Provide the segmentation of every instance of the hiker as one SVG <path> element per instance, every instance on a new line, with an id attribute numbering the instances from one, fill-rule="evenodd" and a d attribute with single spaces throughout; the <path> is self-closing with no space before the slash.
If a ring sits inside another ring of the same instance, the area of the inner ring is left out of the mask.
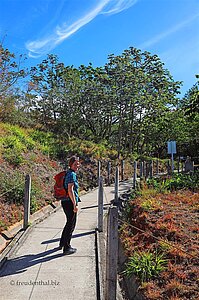
<path id="1" fill-rule="evenodd" d="M 72 156 L 69 160 L 69 168 L 66 174 L 64 181 L 64 186 L 67 192 L 68 192 L 68 196 L 64 199 L 61 200 L 61 203 L 62 207 L 67 219 L 66 224 L 62 232 L 59 247 L 61 250 L 63 247 L 63 254 L 67 255 L 75 253 L 77 249 L 76 248 L 72 248 L 70 244 L 72 236 L 72 234 L 75 228 L 77 218 L 78 204 L 79 200 L 78 193 L 78 187 L 79 189 L 78 181 L 76 173 L 80 165 L 79 158 L 75 156 Z"/>

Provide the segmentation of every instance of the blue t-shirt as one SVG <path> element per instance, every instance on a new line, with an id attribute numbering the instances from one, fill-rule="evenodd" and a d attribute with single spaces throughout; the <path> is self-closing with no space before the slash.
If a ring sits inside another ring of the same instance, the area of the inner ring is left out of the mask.
<path id="1" fill-rule="evenodd" d="M 79 187 L 78 180 L 76 173 L 71 169 L 69 169 L 66 174 L 64 182 L 64 186 L 67 191 L 68 187 L 69 182 L 70 183 L 74 183 L 74 188 L 73 188 L 75 196 L 76 202 L 77 205 L 78 203 L 78 191 Z"/>

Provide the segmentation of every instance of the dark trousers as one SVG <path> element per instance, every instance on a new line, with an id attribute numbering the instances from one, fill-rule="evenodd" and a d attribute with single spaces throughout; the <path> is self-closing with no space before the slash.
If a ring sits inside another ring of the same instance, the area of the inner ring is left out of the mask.
<path id="1" fill-rule="evenodd" d="M 68 199 L 69 200 L 62 201 L 61 204 L 67 219 L 66 224 L 62 232 L 61 238 L 60 241 L 60 246 L 64 246 L 64 250 L 68 250 L 66 249 L 70 248 L 70 243 L 72 236 L 72 234 L 75 228 L 76 223 L 77 215 L 73 210 L 74 209 L 72 201 Z"/>

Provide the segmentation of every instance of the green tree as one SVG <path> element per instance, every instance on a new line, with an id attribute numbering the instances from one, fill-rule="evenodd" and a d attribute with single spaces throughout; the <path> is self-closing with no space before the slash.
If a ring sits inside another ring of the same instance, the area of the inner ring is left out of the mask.
<path id="1" fill-rule="evenodd" d="M 183 141 L 181 139 L 180 146 L 180 151 L 182 155 L 187 155 L 193 157 L 199 157 L 199 139 L 198 135 L 199 129 L 199 80 L 199 75 L 196 75 L 197 81 L 197 83 L 193 85 L 194 86 L 190 89 L 188 91 L 185 95 L 181 100 L 179 104 L 179 109 L 183 118 L 183 122 L 184 126 L 183 127 L 182 132 L 184 131 L 185 132 Z"/>
<path id="2" fill-rule="evenodd" d="M 152 55 L 148 52 L 141 52 L 141 50 L 132 47 L 116 57 L 112 54 L 108 57 L 108 61 L 104 67 L 100 67 L 94 68 L 91 63 L 87 66 L 81 65 L 78 69 L 71 67 L 66 67 L 61 63 L 58 62 L 58 58 L 53 55 L 48 55 L 47 59 L 37 66 L 31 69 L 31 77 L 30 88 L 32 92 L 30 107 L 32 115 L 36 118 L 41 125 L 43 129 L 52 131 L 70 138 L 74 134 L 79 137 L 89 139 L 98 142 L 106 141 L 118 149 L 118 156 L 123 153 L 131 153 L 136 152 L 140 154 L 152 152 L 158 148 L 152 143 L 152 139 L 156 141 L 156 144 L 160 143 L 159 148 L 163 147 L 163 141 L 160 135 L 160 126 L 165 131 L 169 128 L 164 126 L 171 115 L 169 113 L 177 104 L 177 96 L 180 85 L 180 82 L 175 82 L 169 72 L 160 60 L 157 55 Z M 159 123 L 164 125 L 159 126 Z"/>
<path id="3" fill-rule="evenodd" d="M 26 76 L 26 71 L 20 67 L 25 58 L 22 54 L 18 57 L 20 58 L 16 58 L 15 54 L 10 52 L 7 48 L 4 47 L 2 42 L 0 42 L 0 120 L 6 122 L 12 122 L 16 121 L 16 117 L 18 110 L 16 107 L 17 103 L 17 98 L 16 94 L 18 89 L 17 84 L 20 80 Z"/>
<path id="4" fill-rule="evenodd" d="M 106 66 L 107 73 L 111 79 L 112 93 L 116 109 L 116 113 L 115 117 L 118 121 L 116 130 L 115 141 L 118 145 L 118 156 L 122 149 L 126 149 L 130 153 L 134 152 L 143 153 L 145 150 L 149 152 L 148 144 L 150 144 L 149 138 L 151 130 L 157 143 L 158 135 L 154 136 L 158 120 L 168 111 L 169 107 L 174 107 L 177 102 L 176 94 L 179 93 L 180 82 L 175 82 L 167 69 L 164 69 L 164 65 L 160 60 L 157 55 L 152 55 L 148 52 L 141 52 L 141 50 L 134 48 L 130 48 L 129 50 L 125 50 L 121 56 L 110 55 L 109 62 Z"/>

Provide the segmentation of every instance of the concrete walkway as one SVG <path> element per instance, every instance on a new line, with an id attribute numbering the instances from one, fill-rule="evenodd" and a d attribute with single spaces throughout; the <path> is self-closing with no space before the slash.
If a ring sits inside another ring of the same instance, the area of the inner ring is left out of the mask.
<path id="1" fill-rule="evenodd" d="M 40 299 L 45 300 L 53 300 L 57 299 L 62 300 L 97 300 L 99 286 L 96 277 L 96 247 L 95 230 L 97 226 L 98 210 L 97 211 L 98 193 L 97 189 L 81 197 L 82 201 L 79 208 L 77 224 L 71 243 L 78 250 L 75 254 L 68 256 L 63 255 L 61 250 L 58 249 L 59 241 L 62 230 L 65 224 L 65 216 L 61 208 L 48 217 L 28 230 L 28 234 L 25 233 L 21 241 L 5 263 L 0 271 L 0 300 L 36 300 Z M 114 187 L 105 187 L 104 208 L 108 207 L 109 202 L 114 199 Z M 119 193 L 129 189 L 130 183 L 120 183 Z"/>

